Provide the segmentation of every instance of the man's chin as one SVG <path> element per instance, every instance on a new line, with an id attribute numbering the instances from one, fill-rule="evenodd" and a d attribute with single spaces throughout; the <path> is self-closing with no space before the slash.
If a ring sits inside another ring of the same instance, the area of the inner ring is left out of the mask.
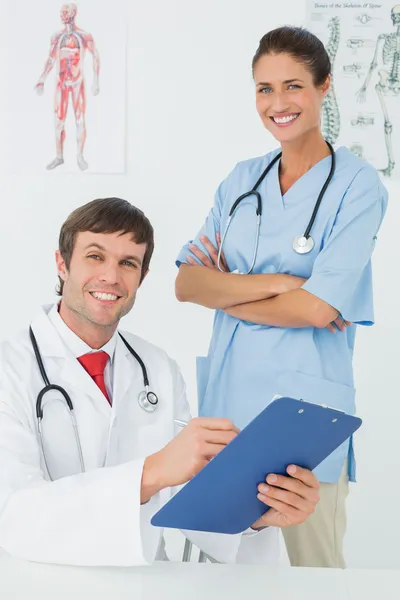
<path id="1" fill-rule="evenodd" d="M 106 309 L 100 306 L 99 309 L 95 310 L 91 307 L 90 310 L 86 307 L 86 309 L 79 311 L 82 317 L 87 321 L 95 326 L 108 328 L 117 326 L 123 314 L 121 309 L 117 310 L 114 307 L 114 310 Z"/>
<path id="2" fill-rule="evenodd" d="M 81 315 L 88 321 L 99 327 L 117 327 L 121 318 L 129 312 L 134 304 L 134 299 L 128 303 L 124 300 L 120 299 L 114 305 L 100 302 L 91 297 L 84 305 L 82 305 Z"/>
<path id="3" fill-rule="evenodd" d="M 117 327 L 122 316 L 121 314 L 114 315 L 110 315 L 88 314 L 88 320 L 94 324 L 100 327 L 110 328 L 111 327 Z"/>

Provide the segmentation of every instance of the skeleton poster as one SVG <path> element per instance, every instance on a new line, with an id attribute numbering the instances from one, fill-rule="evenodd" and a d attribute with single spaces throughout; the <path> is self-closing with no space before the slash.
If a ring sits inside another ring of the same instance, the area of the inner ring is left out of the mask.
<path id="1" fill-rule="evenodd" d="M 8 98 L 9 109 L 8 138 L 8 155 L 9 171 L 16 173 L 91 173 L 120 173 L 125 171 L 126 37 L 126 0 L 114 0 L 113 4 L 91 0 L 78 0 L 73 3 L 51 0 L 39 0 L 25 3 L 22 16 L 20 3 L 10 0 L 8 6 L 9 23 L 8 40 L 10 51 Z"/>
<path id="2" fill-rule="evenodd" d="M 337 146 L 344 145 L 377 168 L 383 177 L 399 178 L 400 173 L 400 5 L 393 1 L 381 0 L 374 3 L 366 2 L 319 2 L 309 0 L 308 5 L 307 27 L 324 42 L 332 64 L 332 87 L 323 104 L 322 127 L 326 139 Z"/>

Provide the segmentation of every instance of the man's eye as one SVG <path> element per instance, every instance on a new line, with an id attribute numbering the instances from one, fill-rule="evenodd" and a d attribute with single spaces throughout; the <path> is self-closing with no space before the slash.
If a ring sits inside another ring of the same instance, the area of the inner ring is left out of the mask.
<path id="1" fill-rule="evenodd" d="M 122 261 L 122 265 L 123 264 L 127 266 L 132 267 L 136 269 L 137 267 L 137 265 L 136 264 L 131 262 L 132 261 L 124 260 L 126 261 Z"/>

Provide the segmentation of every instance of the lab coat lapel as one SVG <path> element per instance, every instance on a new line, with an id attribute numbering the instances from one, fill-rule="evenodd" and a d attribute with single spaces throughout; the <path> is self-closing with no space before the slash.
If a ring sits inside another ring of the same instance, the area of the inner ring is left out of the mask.
<path id="1" fill-rule="evenodd" d="M 111 407 L 101 391 L 93 380 L 67 348 L 48 318 L 47 313 L 52 307 L 44 307 L 43 311 L 32 323 L 32 328 L 38 343 L 39 348 L 46 371 L 48 371 L 51 359 L 56 359 L 59 366 L 59 372 L 56 378 L 48 373 L 49 378 L 51 383 L 63 386 L 67 383 L 69 388 L 76 390 L 76 401 L 85 394 L 95 403 L 96 409 L 108 419 L 110 419 L 111 413 Z"/>
<path id="2" fill-rule="evenodd" d="M 142 446 L 140 440 L 140 431 L 143 424 L 143 417 L 137 403 L 138 394 L 143 388 L 142 372 L 138 363 L 132 356 L 118 335 L 115 351 L 114 360 L 113 395 L 112 416 L 107 449 L 106 466 L 111 466 L 120 462 L 131 460 L 133 456 L 142 456 L 139 450 Z"/>
<path id="3" fill-rule="evenodd" d="M 131 355 L 131 354 L 123 342 L 119 335 L 118 336 L 115 351 L 114 362 L 113 407 L 118 411 L 119 406 L 123 401 L 130 388 L 135 384 L 135 389 L 137 386 L 137 382 L 140 381 L 143 388 L 142 375 L 140 367 L 136 360 Z"/>

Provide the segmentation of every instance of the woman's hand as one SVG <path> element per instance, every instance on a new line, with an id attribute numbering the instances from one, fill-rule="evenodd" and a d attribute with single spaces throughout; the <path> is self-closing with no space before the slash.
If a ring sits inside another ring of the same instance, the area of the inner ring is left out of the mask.
<path id="1" fill-rule="evenodd" d="M 350 322 L 345 320 L 339 315 L 337 318 L 326 327 L 330 332 L 335 333 L 336 333 L 337 330 L 342 331 L 346 331 L 347 327 L 351 326 L 353 324 Z"/>
<path id="2" fill-rule="evenodd" d="M 219 232 L 216 233 L 217 249 L 206 236 L 200 236 L 200 240 L 210 255 L 210 258 L 195 245 L 191 244 L 189 248 L 194 255 L 199 259 L 202 265 L 209 268 L 218 269 L 218 254 L 221 243 L 221 237 Z M 222 251 L 220 261 L 220 267 L 223 272 L 229 272 L 229 271 L 224 254 Z M 193 257 L 189 256 L 188 255 L 187 260 L 190 265 L 194 265 L 198 264 Z"/>
<path id="3" fill-rule="evenodd" d="M 315 510 L 315 508 L 319 501 L 319 482 L 312 472 L 294 465 L 290 465 L 287 470 L 290 477 L 271 474 L 266 478 L 266 482 L 259 485 L 257 498 L 271 508 L 251 527 L 256 530 L 268 526 L 283 528 L 294 525 L 298 525 L 304 522 Z"/>

